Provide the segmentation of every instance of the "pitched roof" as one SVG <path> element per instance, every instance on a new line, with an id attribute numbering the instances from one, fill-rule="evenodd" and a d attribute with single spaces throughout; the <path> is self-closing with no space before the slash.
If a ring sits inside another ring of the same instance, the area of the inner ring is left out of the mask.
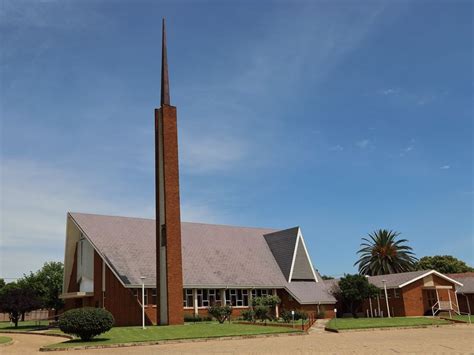
<path id="1" fill-rule="evenodd" d="M 384 288 L 382 280 L 386 280 L 386 288 L 395 288 L 420 276 L 428 272 L 425 270 L 416 271 L 401 273 L 372 276 L 368 277 L 369 282 L 374 285 L 380 288 Z"/>
<path id="2" fill-rule="evenodd" d="M 297 239 L 298 227 L 288 229 L 274 232 L 263 235 L 271 251 L 283 274 L 287 280 L 289 280 L 291 268 L 293 260 L 293 255 Z"/>
<path id="3" fill-rule="evenodd" d="M 334 298 L 326 291 L 325 287 L 314 282 L 300 282 L 288 283 L 269 245 L 265 236 L 272 235 L 277 231 L 266 228 L 252 228 L 182 222 L 181 236 L 182 240 L 183 272 L 183 283 L 185 287 L 250 287 L 287 288 L 300 303 L 335 302 Z M 149 219 L 109 216 L 78 213 L 69 213 L 71 218 L 115 273 L 126 286 L 137 286 L 141 284 L 140 276 L 146 276 L 145 283 L 149 287 L 155 285 L 156 268 L 155 243 L 155 220 Z M 272 244 L 277 256 L 282 258 L 274 244 Z M 290 250 L 291 258 L 294 250 Z"/>
<path id="4" fill-rule="evenodd" d="M 331 304 L 335 303 L 335 299 L 332 295 L 330 285 L 328 285 L 323 282 L 301 281 L 291 282 L 286 285 L 286 289 L 297 299 L 300 304 L 308 304 L 327 303 Z"/>
<path id="5" fill-rule="evenodd" d="M 457 286 L 456 288 L 459 293 L 466 294 L 474 293 L 474 272 L 465 272 L 467 273 L 448 274 L 447 276 L 457 281 L 461 282 L 463 286 Z"/>
<path id="6" fill-rule="evenodd" d="M 446 275 L 445 275 L 434 270 L 419 270 L 419 271 L 391 274 L 372 276 L 368 277 L 369 282 L 380 288 L 384 288 L 383 281 L 385 279 L 387 288 L 395 288 L 402 287 L 428 275 L 434 274 L 440 277 L 450 281 L 462 287 L 462 284 Z"/>

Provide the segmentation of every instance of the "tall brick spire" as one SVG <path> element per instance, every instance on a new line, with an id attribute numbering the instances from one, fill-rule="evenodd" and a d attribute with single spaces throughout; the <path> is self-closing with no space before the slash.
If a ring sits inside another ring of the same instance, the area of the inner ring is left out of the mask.
<path id="1" fill-rule="evenodd" d="M 161 78 L 161 106 L 166 105 L 170 105 L 169 79 L 168 72 L 167 54 L 166 35 L 165 20 L 163 17 L 162 24 L 162 55 Z"/>
<path id="2" fill-rule="evenodd" d="M 183 324 L 184 317 L 182 296 L 183 288 L 182 268 L 179 181 L 177 111 L 176 107 L 170 105 L 166 44 L 165 24 L 163 19 L 161 86 L 161 107 L 155 110 L 155 163 L 156 239 L 156 278 L 158 302 L 156 316 L 156 323 L 163 325 Z"/>

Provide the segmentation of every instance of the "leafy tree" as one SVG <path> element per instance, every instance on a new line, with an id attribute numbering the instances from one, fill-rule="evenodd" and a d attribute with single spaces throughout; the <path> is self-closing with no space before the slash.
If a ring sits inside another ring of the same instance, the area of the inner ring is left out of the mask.
<path id="1" fill-rule="evenodd" d="M 324 280 L 330 280 L 334 279 L 334 277 L 326 275 L 323 275 L 320 277 Z"/>
<path id="2" fill-rule="evenodd" d="M 15 325 L 15 327 L 18 327 L 18 322 L 22 314 L 31 311 L 40 307 L 41 302 L 35 290 L 15 282 L 6 284 L 3 288 L 0 289 L 0 311 L 10 314 L 10 318 Z"/>
<path id="3" fill-rule="evenodd" d="M 397 239 L 400 233 L 383 229 L 368 234 L 369 238 L 362 238 L 361 249 L 356 253 L 360 254 L 360 259 L 353 265 L 358 265 L 360 275 L 371 275 L 369 276 L 397 273 L 411 271 L 415 270 L 415 264 L 417 260 L 410 246 L 406 245 L 407 239 Z"/>
<path id="4" fill-rule="evenodd" d="M 441 273 L 447 274 L 452 273 L 456 273 L 473 272 L 474 268 L 468 266 L 465 262 L 454 257 L 450 255 L 437 255 L 433 256 L 426 256 L 421 258 L 416 264 L 416 270 L 429 270 L 433 269 Z"/>
<path id="5" fill-rule="evenodd" d="M 346 275 L 340 279 L 338 285 L 332 290 L 332 294 L 344 305 L 345 309 L 351 313 L 356 317 L 356 313 L 364 300 L 375 296 L 379 293 L 379 289 L 375 286 L 369 283 L 367 278 L 362 275 Z"/>
<path id="6" fill-rule="evenodd" d="M 275 295 L 266 295 L 268 296 L 256 297 L 252 298 L 252 305 L 254 312 L 255 319 L 259 319 L 263 322 L 274 317 L 271 311 L 275 306 L 281 302 L 280 298 Z"/>
<path id="7" fill-rule="evenodd" d="M 30 275 L 24 275 L 24 277 L 18 281 L 21 284 L 34 289 L 40 298 L 42 308 L 54 309 L 57 316 L 58 311 L 64 307 L 64 301 L 58 297 L 60 296 L 62 290 L 63 276 L 63 264 L 60 262 L 48 262 L 43 265 L 43 267 L 35 273 L 30 272 Z"/>
<path id="8" fill-rule="evenodd" d="M 0 278 L 0 290 L 6 285 L 5 280 L 2 278 Z"/>

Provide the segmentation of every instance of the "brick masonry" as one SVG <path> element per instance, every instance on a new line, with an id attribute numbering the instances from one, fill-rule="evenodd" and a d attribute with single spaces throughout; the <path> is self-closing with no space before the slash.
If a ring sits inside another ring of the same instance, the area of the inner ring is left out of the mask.
<path id="1" fill-rule="evenodd" d="M 177 116 L 176 106 L 163 105 L 160 109 L 155 110 L 156 154 L 156 173 L 158 178 L 156 179 L 157 219 L 159 215 L 159 188 L 160 184 L 159 177 L 158 161 L 161 157 L 163 161 L 164 208 L 165 212 L 166 238 L 166 272 L 167 290 L 160 290 L 160 284 L 157 279 L 158 289 L 158 300 L 161 292 L 167 292 L 167 298 L 168 308 L 167 312 L 168 318 L 168 324 L 183 324 L 183 316 L 182 293 L 183 288 L 182 271 L 181 238 L 180 200 L 179 187 L 179 172 L 178 151 Z M 159 269 L 159 253 L 158 236 L 157 238 L 157 278 L 160 274 Z M 160 136 L 158 126 L 161 118 L 162 130 Z M 159 314 L 157 311 L 157 322 L 159 322 Z M 157 233 L 159 233 L 159 229 L 157 225 Z"/>

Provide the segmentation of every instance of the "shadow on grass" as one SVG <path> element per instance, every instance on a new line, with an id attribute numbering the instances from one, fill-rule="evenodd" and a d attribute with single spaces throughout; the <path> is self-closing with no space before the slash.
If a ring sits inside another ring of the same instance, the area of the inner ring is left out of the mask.
<path id="1" fill-rule="evenodd" d="M 86 345 L 108 341 L 111 339 L 109 338 L 92 338 L 91 340 L 87 341 L 85 341 L 79 338 L 75 339 L 72 339 L 64 342 L 63 344 L 67 344 L 82 343 L 82 345 Z"/>

